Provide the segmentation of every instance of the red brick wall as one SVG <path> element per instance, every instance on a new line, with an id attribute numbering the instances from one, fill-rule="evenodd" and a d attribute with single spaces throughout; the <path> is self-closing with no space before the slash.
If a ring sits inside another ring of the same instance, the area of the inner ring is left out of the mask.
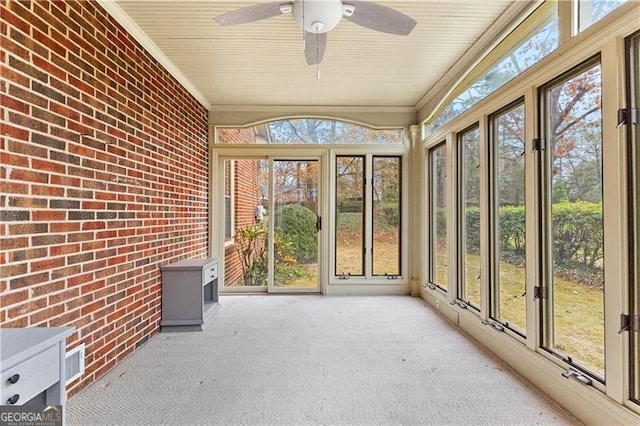
<path id="1" fill-rule="evenodd" d="M 254 144 L 256 139 L 254 129 L 253 127 L 246 127 L 244 128 L 217 128 L 217 139 L 218 143 L 225 144 Z"/>
<path id="2" fill-rule="evenodd" d="M 1 138 L 0 250 L 0 327 L 52 326 L 74 326 L 77 330 L 69 340 L 69 348 L 86 343 L 86 374 L 70 386 L 71 394 L 98 378 L 158 330 L 160 317 L 161 265 L 189 257 L 206 257 L 208 250 L 208 190 L 207 111 L 96 3 L 88 1 L 4 1 L 0 5 L 0 54 Z"/>

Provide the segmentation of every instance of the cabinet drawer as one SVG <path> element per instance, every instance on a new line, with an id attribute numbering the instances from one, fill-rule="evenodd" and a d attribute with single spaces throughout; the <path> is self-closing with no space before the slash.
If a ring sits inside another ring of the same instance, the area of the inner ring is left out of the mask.
<path id="1" fill-rule="evenodd" d="M 32 357 L 2 371 L 0 378 L 0 405 L 8 405 L 8 399 L 14 395 L 19 394 L 19 399 L 15 405 L 22 405 L 54 384 L 59 380 L 60 365 L 59 364 L 59 349 L 58 345 L 54 345 L 37 354 Z M 9 378 L 16 374 L 19 374 L 19 380 L 14 384 L 9 383 Z"/>
<path id="2" fill-rule="evenodd" d="M 203 279 L 203 285 L 205 285 L 212 281 L 218 277 L 218 263 L 214 264 L 210 267 L 204 270 Z"/>

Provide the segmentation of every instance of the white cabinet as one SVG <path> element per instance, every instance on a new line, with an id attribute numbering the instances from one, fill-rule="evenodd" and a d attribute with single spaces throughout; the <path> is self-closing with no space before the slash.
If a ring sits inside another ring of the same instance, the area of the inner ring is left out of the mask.
<path id="1" fill-rule="evenodd" d="M 30 328 L 8 328 L 0 329 L 0 354 L 1 364 L 0 383 L 0 405 L 61 405 L 63 410 L 63 420 L 66 401 L 65 376 L 66 363 L 65 358 L 66 338 L 73 333 L 74 327 L 32 327 Z"/>

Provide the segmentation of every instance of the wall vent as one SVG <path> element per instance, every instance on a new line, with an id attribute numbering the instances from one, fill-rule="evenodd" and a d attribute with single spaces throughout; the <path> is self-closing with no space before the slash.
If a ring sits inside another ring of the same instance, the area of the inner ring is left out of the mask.
<path id="1" fill-rule="evenodd" d="M 67 385 L 79 377 L 84 373 L 85 346 L 84 342 L 78 346 L 72 349 L 66 353 L 66 383 Z"/>

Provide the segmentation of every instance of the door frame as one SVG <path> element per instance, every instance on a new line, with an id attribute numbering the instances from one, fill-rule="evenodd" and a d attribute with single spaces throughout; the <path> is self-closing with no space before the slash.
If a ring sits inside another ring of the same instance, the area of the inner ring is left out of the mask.
<path id="1" fill-rule="evenodd" d="M 318 165 L 317 188 L 318 193 L 317 200 L 317 208 L 316 215 L 323 218 L 322 202 L 324 189 L 322 182 L 323 173 L 322 168 L 322 156 L 295 156 L 288 155 L 284 156 L 269 156 L 269 204 L 268 211 L 273 213 L 269 214 L 268 235 L 268 266 L 269 271 L 267 283 L 267 293 L 321 293 L 321 271 L 326 269 L 326 256 L 321 256 L 321 249 L 323 246 L 322 229 L 318 230 L 317 237 L 318 263 L 317 266 L 317 286 L 311 288 L 297 287 L 277 287 L 275 284 L 275 255 L 274 251 L 275 231 L 275 213 L 276 209 L 275 202 L 275 180 L 273 174 L 274 169 L 273 164 L 277 161 L 316 161 Z"/>
<path id="2" fill-rule="evenodd" d="M 224 231 L 224 160 L 230 159 L 245 160 L 254 160 L 274 158 L 283 159 L 320 159 L 320 176 L 319 185 L 321 189 L 319 200 L 323 225 L 319 235 L 320 240 L 318 277 L 320 295 L 405 295 L 411 293 L 411 282 L 409 244 L 411 223 L 409 216 L 409 196 L 411 189 L 409 150 L 408 144 L 367 146 L 357 145 L 318 145 L 218 144 L 213 143 L 210 147 L 210 202 L 209 257 L 220 259 L 219 272 L 219 286 L 221 293 L 232 294 L 267 293 L 267 289 L 262 287 L 224 287 L 224 254 L 225 250 Z M 402 208 L 402 278 L 390 281 L 384 277 L 355 278 L 348 281 L 340 281 L 333 274 L 333 252 L 335 225 L 332 215 L 335 207 L 333 189 L 335 185 L 334 169 L 335 155 L 363 154 L 370 153 L 381 156 L 390 155 L 402 156 L 402 203 L 406 208 Z"/>
<path id="3" fill-rule="evenodd" d="M 260 145 L 260 154 L 256 153 L 256 147 L 251 145 L 216 145 L 210 152 L 210 182 L 211 202 L 209 236 L 210 234 L 209 256 L 219 260 L 219 288 L 221 293 L 234 294 L 261 293 L 315 293 L 326 294 L 327 288 L 327 239 L 328 233 L 327 226 L 323 226 L 318 235 L 318 287 L 309 289 L 301 288 L 279 289 L 272 286 L 273 272 L 270 265 L 267 287 L 250 287 L 246 286 L 228 287 L 224 286 L 225 268 L 224 262 L 225 244 L 225 223 L 224 196 L 225 192 L 224 160 L 266 160 L 270 163 L 274 160 L 318 160 L 318 209 L 321 216 L 326 218 L 328 214 L 328 195 L 324 189 L 328 187 L 328 151 L 326 147 L 293 146 L 289 147 Z M 273 190 L 272 168 L 270 166 L 269 175 L 269 190 L 270 204 L 274 203 L 272 194 Z M 269 234 L 273 239 L 273 215 L 269 215 Z"/>

